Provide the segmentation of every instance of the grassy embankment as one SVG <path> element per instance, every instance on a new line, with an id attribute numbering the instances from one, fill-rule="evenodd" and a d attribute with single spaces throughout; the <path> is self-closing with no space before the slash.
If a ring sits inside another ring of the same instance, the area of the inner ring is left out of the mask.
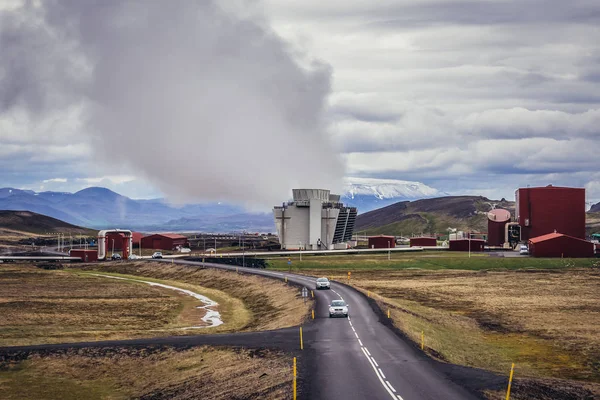
<path id="1" fill-rule="evenodd" d="M 514 361 L 518 377 L 545 377 L 571 379 L 600 383 L 600 259 L 561 259 L 499 258 L 478 254 L 469 259 L 465 253 L 414 254 L 392 254 L 392 261 L 387 261 L 387 255 L 304 257 L 301 263 L 296 256 L 292 262 L 292 271 L 312 275 L 325 276 L 347 283 L 347 271 L 352 271 L 351 284 L 374 298 L 385 313 L 390 308 L 393 323 L 417 344 L 422 331 L 425 335 L 425 347 L 427 352 L 450 362 L 506 373 Z M 273 269 L 288 270 L 287 259 L 269 259 Z"/>
<path id="2" fill-rule="evenodd" d="M 86 349 L 43 355 L 33 355 L 24 361 L 0 362 L 0 397 L 5 400 L 38 399 L 76 400 L 81 399 L 175 398 L 218 399 L 247 398 L 276 399 L 289 398 L 291 390 L 291 357 L 277 352 L 201 347 L 189 350 L 161 349 L 157 348 L 135 349 L 128 348 Z"/>
<path id="3" fill-rule="evenodd" d="M 174 265 L 145 263 L 112 263 L 106 266 L 90 265 L 70 270 L 45 271 L 30 265 L 0 264 L 0 283 L 3 289 L 0 295 L 0 346 L 116 339 L 270 329 L 297 325 L 306 317 L 309 305 L 303 302 L 296 289 L 281 282 L 274 283 L 263 278 L 207 269 L 198 269 Z M 217 327 L 187 330 L 181 328 L 201 325 L 205 310 L 196 308 L 204 304 L 194 298 L 169 289 L 153 287 L 148 284 L 93 276 L 93 272 L 158 282 L 200 293 L 219 303 L 216 309 L 221 313 L 224 324 Z M 266 281 L 270 285 L 265 289 Z"/>

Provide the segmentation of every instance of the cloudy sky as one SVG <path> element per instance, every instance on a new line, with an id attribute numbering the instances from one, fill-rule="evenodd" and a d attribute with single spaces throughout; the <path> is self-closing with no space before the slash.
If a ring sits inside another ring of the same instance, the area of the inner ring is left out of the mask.
<path id="1" fill-rule="evenodd" d="M 48 1 L 42 6 L 24 6 L 17 0 L 4 3 L 0 16 L 0 55 L 0 86 L 0 185 L 45 190 L 73 190 L 92 185 L 106 186 L 133 197 L 167 196 L 179 201 L 226 199 L 242 201 L 240 193 L 267 204 L 294 185 L 338 187 L 342 176 L 384 178 L 418 181 L 452 194 L 476 194 L 513 199 L 516 187 L 546 185 L 586 186 L 589 202 L 600 202 L 600 5 L 597 1 L 519 0 L 403 0 L 370 2 L 359 0 L 281 0 L 213 2 L 167 2 Z"/>

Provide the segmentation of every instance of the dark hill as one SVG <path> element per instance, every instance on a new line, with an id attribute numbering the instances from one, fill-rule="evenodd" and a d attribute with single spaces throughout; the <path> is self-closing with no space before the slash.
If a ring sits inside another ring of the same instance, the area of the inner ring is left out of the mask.
<path id="1" fill-rule="evenodd" d="M 591 213 L 596 213 L 600 212 L 600 201 L 599 203 L 592 205 L 589 211 Z"/>
<path id="2" fill-rule="evenodd" d="M 91 235 L 95 236 L 97 231 L 70 224 L 54 218 L 28 211 L 22 211 L 0 210 L 0 230 L 5 230 L 16 231 L 24 233 L 39 234 L 54 233 L 58 232 L 65 233 Z"/>
<path id="3" fill-rule="evenodd" d="M 481 196 L 449 196 L 437 198 L 401 202 L 373 211 L 358 215 L 355 229 L 355 233 L 405 235 L 428 233 L 446 233 L 448 228 L 454 228 L 460 230 L 471 230 L 483 232 L 487 232 L 487 220 L 486 213 L 494 208 L 503 208 L 509 210 L 514 215 L 514 202 L 503 200 L 491 200 Z"/>

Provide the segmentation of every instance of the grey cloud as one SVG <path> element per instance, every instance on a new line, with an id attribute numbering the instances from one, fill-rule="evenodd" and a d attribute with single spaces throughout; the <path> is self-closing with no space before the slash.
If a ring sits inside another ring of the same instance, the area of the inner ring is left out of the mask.
<path id="1" fill-rule="evenodd" d="M 27 6 L 15 11 L 4 11 L 3 20 L 19 17 L 20 25 L 3 24 L 1 29 L 3 40 L 0 53 L 13 48 L 10 62 L 0 58 L 0 68 L 19 82 L 2 101 L 4 111 L 18 103 L 34 115 L 43 114 L 51 109 L 48 98 L 68 99 L 67 103 L 86 105 L 82 131 L 91 138 L 94 155 L 106 165 L 120 166 L 146 178 L 174 201 L 227 199 L 242 202 L 270 204 L 288 196 L 289 190 L 294 185 L 335 187 L 341 184 L 343 165 L 326 136 L 323 118 L 326 97 L 330 90 L 330 67 L 313 61 L 307 69 L 299 65 L 285 42 L 272 32 L 262 17 L 236 14 L 222 9 L 214 1 L 168 3 L 161 1 L 53 1 L 41 2 L 42 8 Z M 27 52 L 37 48 L 41 42 L 44 48 L 42 60 L 33 58 Z M 62 68 L 64 62 L 76 60 L 77 70 Z M 25 71 L 20 77 L 13 64 Z"/>

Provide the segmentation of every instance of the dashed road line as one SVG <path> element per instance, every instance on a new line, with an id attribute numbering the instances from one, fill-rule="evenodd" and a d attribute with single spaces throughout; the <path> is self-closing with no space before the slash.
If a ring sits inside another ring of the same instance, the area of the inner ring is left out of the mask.
<path id="1" fill-rule="evenodd" d="M 384 379 L 387 379 L 383 372 L 379 367 L 378 370 Z M 373 360 L 374 362 L 374 359 Z"/>
<path id="2" fill-rule="evenodd" d="M 359 338 L 358 340 L 359 344 L 362 348 L 363 346 L 363 344 L 361 340 Z"/>
<path id="3" fill-rule="evenodd" d="M 377 369 L 371 360 L 371 357 L 368 356 L 366 352 L 363 346 L 363 348 L 361 348 L 365 356 L 371 365 L 382 385 L 386 390 L 391 397 L 392 399 L 396 400 L 396 396 L 388 386 L 386 385 L 384 380 L 379 373 Z M 401 397 L 400 400 L 404 400 Z"/>
<path id="4" fill-rule="evenodd" d="M 386 380 L 385 382 L 391 390 L 395 393 L 396 393 L 396 391 L 393 386 L 389 383 L 390 382 Z"/>
<path id="5" fill-rule="evenodd" d="M 365 349 L 368 355 L 371 356 L 371 355 L 368 349 L 365 347 Z"/>

